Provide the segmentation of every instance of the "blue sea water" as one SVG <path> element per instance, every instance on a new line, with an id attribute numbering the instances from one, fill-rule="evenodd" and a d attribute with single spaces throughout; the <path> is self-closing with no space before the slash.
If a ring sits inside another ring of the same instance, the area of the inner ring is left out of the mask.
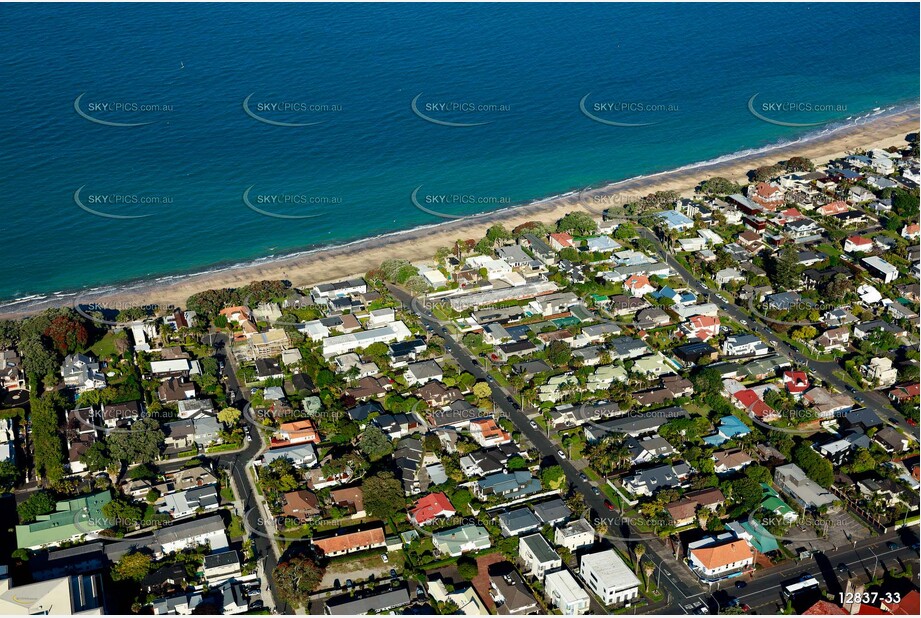
<path id="1" fill-rule="evenodd" d="M 0 6 L 0 184 L 4 200 L 0 242 L 0 299 L 176 275 L 441 222 L 411 205 L 414 188 L 441 212 L 464 214 L 675 167 L 796 138 L 880 108 L 917 103 L 919 87 L 919 8 L 917 4 L 589 4 L 549 5 L 455 4 L 296 5 L 288 4 L 7 4 Z M 773 119 L 814 126 L 786 127 L 758 120 L 747 107 L 754 94 L 756 109 Z M 489 123 L 457 128 L 423 120 L 410 108 L 415 97 L 420 114 L 447 123 Z M 247 96 L 252 114 L 274 122 L 311 125 L 292 127 L 259 122 L 243 110 Z M 604 120 L 645 126 L 615 126 L 592 120 L 579 109 L 584 97 L 585 110 Z M 438 204 L 436 196 L 468 196 L 466 204 Z M 103 122 L 148 124 L 126 127 L 94 123 L 76 112 L 75 101 L 81 113 Z M 251 208 L 241 199 L 249 187 Z M 159 111 L 134 109 L 152 103 Z"/>

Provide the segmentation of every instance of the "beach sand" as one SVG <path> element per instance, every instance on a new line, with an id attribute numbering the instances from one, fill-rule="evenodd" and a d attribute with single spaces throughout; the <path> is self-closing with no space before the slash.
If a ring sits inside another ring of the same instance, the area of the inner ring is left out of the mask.
<path id="1" fill-rule="evenodd" d="M 207 289 L 240 287 L 254 280 L 289 280 L 296 287 L 305 287 L 366 272 L 388 259 L 399 258 L 417 262 L 431 259 L 438 247 L 451 245 L 458 239 L 480 239 L 490 225 L 500 221 L 509 229 L 528 221 L 554 222 L 568 212 L 583 209 L 597 215 L 608 206 L 620 205 L 657 191 L 672 190 L 689 197 L 698 183 L 708 177 L 719 176 L 747 183 L 746 173 L 759 166 L 772 164 L 796 156 L 805 156 L 819 165 L 853 150 L 905 145 L 905 135 L 919 131 L 919 109 L 869 119 L 862 125 L 850 126 L 801 142 L 783 145 L 771 150 L 740 157 L 622 181 L 593 190 L 467 219 L 447 222 L 435 227 L 429 227 L 291 257 L 214 272 L 207 272 L 169 282 L 137 286 L 127 291 L 118 291 L 99 295 L 81 294 L 31 307 L 11 305 L 1 311 L 2 317 L 18 317 L 56 305 L 93 302 L 105 307 L 120 308 L 143 305 L 183 306 L 190 295 Z"/>

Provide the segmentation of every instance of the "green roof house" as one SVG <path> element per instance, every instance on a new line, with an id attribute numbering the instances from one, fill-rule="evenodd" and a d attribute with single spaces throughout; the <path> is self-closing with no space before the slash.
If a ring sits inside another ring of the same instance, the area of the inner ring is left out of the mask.
<path id="1" fill-rule="evenodd" d="M 17 547 L 22 548 L 38 549 L 42 547 L 58 545 L 63 542 L 80 538 L 84 535 L 111 527 L 111 523 L 103 516 L 102 508 L 112 500 L 109 490 L 94 494 L 57 502 L 56 509 L 53 513 L 38 516 L 35 522 L 16 526 Z"/>
<path id="2" fill-rule="evenodd" d="M 763 493 L 761 507 L 764 510 L 769 512 L 782 519 L 784 522 L 789 524 L 795 522 L 798 517 L 798 513 L 781 499 L 776 491 L 769 485 L 765 483 L 761 483 Z"/>

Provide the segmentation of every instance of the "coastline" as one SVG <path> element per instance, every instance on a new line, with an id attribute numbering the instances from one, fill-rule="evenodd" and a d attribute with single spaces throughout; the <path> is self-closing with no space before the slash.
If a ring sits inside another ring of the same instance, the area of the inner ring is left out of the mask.
<path id="1" fill-rule="evenodd" d="M 305 287 L 366 272 L 388 259 L 399 258 L 415 262 L 431 259 L 438 247 L 452 244 L 457 239 L 480 238 L 491 224 L 500 222 L 510 228 L 528 221 L 554 222 L 571 210 L 582 209 L 596 216 L 608 206 L 627 202 L 656 191 L 673 190 L 687 197 L 700 181 L 713 176 L 723 176 L 733 180 L 747 182 L 746 173 L 753 168 L 796 156 L 808 157 L 818 165 L 843 155 L 851 149 L 904 145 L 905 135 L 919 131 L 919 107 L 914 107 L 893 113 L 866 117 L 863 123 L 834 125 L 795 141 L 776 144 L 755 150 L 728 154 L 722 157 L 652 174 L 630 178 L 603 186 L 546 198 L 467 218 L 440 222 L 329 247 L 320 247 L 280 257 L 269 256 L 246 263 L 233 264 L 193 274 L 167 276 L 116 286 L 106 286 L 84 290 L 33 296 L 0 303 L 0 318 L 19 318 L 57 306 L 93 303 L 118 308 L 145 305 L 162 307 L 183 306 L 190 295 L 207 289 L 240 287 L 254 280 L 269 279 L 287 279 L 296 287 Z"/>

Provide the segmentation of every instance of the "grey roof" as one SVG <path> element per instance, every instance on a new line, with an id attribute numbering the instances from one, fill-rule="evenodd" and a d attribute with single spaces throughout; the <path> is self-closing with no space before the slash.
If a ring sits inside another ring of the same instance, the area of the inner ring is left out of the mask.
<path id="1" fill-rule="evenodd" d="M 540 563 L 544 563 L 554 561 L 560 559 L 559 555 L 553 550 L 542 534 L 537 533 L 521 538 L 520 542 L 528 547 Z"/>
<path id="2" fill-rule="evenodd" d="M 204 557 L 204 568 L 214 568 L 222 566 L 227 566 L 233 564 L 239 564 L 240 561 L 237 552 L 232 550 L 209 554 Z"/>
<path id="3" fill-rule="evenodd" d="M 530 509 L 526 507 L 522 507 L 511 511 L 500 514 L 499 519 L 501 524 L 512 533 L 527 531 L 538 528 L 541 522 Z"/>
<path id="4" fill-rule="evenodd" d="M 355 599 L 346 594 L 326 600 L 326 611 L 333 616 L 341 616 L 366 614 L 372 611 L 379 613 L 397 607 L 409 604 L 409 591 L 405 588 L 398 588 L 394 590 L 388 590 L 361 598 Z"/>
<path id="5" fill-rule="evenodd" d="M 543 523 L 548 523 L 566 520 L 572 515 L 572 511 L 567 507 L 561 498 L 555 498 L 548 501 L 533 505 L 534 512 Z"/>

